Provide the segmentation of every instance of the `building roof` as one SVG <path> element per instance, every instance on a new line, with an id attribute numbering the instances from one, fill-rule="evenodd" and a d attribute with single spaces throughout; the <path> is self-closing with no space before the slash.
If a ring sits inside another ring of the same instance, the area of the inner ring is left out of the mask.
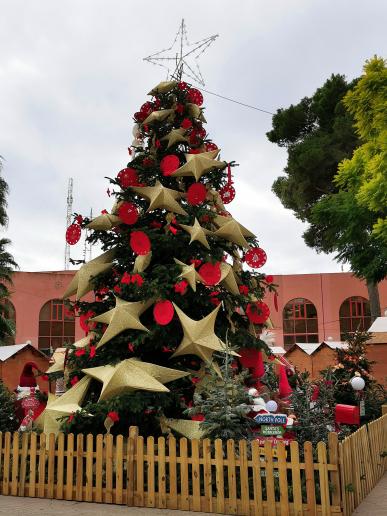
<path id="1" fill-rule="evenodd" d="M 387 317 L 377 317 L 373 323 L 372 324 L 368 331 L 372 333 L 385 332 L 387 332 Z"/>
<path id="2" fill-rule="evenodd" d="M 309 355 L 311 355 L 318 350 L 321 346 L 325 345 L 332 349 L 345 349 L 347 346 L 347 344 L 340 341 L 324 341 L 321 343 L 296 343 L 286 352 L 286 356 L 291 351 L 296 348 L 300 349 Z"/>
<path id="3" fill-rule="evenodd" d="M 43 356 L 43 357 L 48 358 L 44 354 L 29 343 L 25 343 L 23 344 L 12 345 L 6 346 L 0 346 L 0 362 L 4 362 L 14 355 L 16 354 L 23 349 L 27 347 L 31 348 L 36 352 Z"/>
<path id="4" fill-rule="evenodd" d="M 285 350 L 283 347 L 279 346 L 269 346 L 270 351 L 274 354 L 277 355 L 284 355 L 286 351 Z"/>
<path id="5" fill-rule="evenodd" d="M 366 343 L 369 344 L 387 344 L 387 331 L 383 332 L 376 332 L 371 335 L 371 339 Z"/>

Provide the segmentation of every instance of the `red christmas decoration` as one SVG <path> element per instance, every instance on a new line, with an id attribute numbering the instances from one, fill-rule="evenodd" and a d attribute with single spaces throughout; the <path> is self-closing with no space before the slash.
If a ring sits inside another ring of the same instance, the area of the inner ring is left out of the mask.
<path id="1" fill-rule="evenodd" d="M 337 404 L 335 407 L 335 422 L 339 424 L 345 424 L 360 425 L 360 410 L 358 406 L 353 406 L 341 404 Z"/>
<path id="2" fill-rule="evenodd" d="M 79 320 L 81 328 L 86 332 L 87 332 L 94 327 L 95 327 L 95 323 L 89 323 L 88 320 L 95 316 L 95 313 L 91 310 L 89 310 L 89 311 L 81 315 L 80 316 Z"/>
<path id="3" fill-rule="evenodd" d="M 160 169 L 163 175 L 165 176 L 169 176 L 178 169 L 180 165 L 180 161 L 178 157 L 175 155 L 167 155 L 161 160 L 160 165 Z"/>
<path id="4" fill-rule="evenodd" d="M 138 183 L 138 178 L 137 171 L 133 168 L 124 168 L 118 173 L 117 178 L 118 181 L 122 189 L 123 188 L 127 188 L 131 186 L 136 186 Z"/>
<path id="5" fill-rule="evenodd" d="M 181 294 L 179 295 L 183 295 L 186 293 L 188 285 L 188 282 L 185 280 L 181 280 L 174 285 L 174 290 L 175 292 Z"/>
<path id="6" fill-rule="evenodd" d="M 249 303 L 246 308 L 246 314 L 250 322 L 254 324 L 263 324 L 268 318 L 270 314 L 270 309 L 263 301 L 258 301 L 253 303 Z"/>
<path id="7" fill-rule="evenodd" d="M 221 275 L 220 262 L 213 263 L 209 262 L 202 265 L 199 270 L 199 274 L 203 279 L 206 285 L 216 285 L 220 281 Z"/>
<path id="8" fill-rule="evenodd" d="M 192 416 L 191 415 L 191 420 L 194 421 L 200 421 L 200 422 L 205 420 L 205 418 L 203 414 L 200 413 Z"/>
<path id="9" fill-rule="evenodd" d="M 279 376 L 279 396 L 282 398 L 288 397 L 293 391 L 289 384 L 286 372 L 286 369 L 284 365 L 280 365 Z"/>
<path id="10" fill-rule="evenodd" d="M 184 105 L 179 103 L 178 105 L 177 103 L 176 109 L 175 109 L 178 114 L 182 115 L 184 111 Z"/>
<path id="11" fill-rule="evenodd" d="M 203 96 L 201 92 L 195 88 L 192 88 L 188 91 L 187 96 L 187 101 L 189 102 L 197 105 L 200 106 L 203 104 Z"/>
<path id="12" fill-rule="evenodd" d="M 140 231 L 133 231 L 130 236 L 130 246 L 135 254 L 144 255 L 148 254 L 151 248 L 151 244 L 148 236 L 144 232 Z"/>
<path id="13" fill-rule="evenodd" d="M 75 219 L 77 224 L 82 224 L 83 220 L 83 216 L 81 215 L 77 215 L 76 219 Z"/>
<path id="14" fill-rule="evenodd" d="M 119 421 L 119 416 L 118 412 L 114 411 L 110 411 L 109 413 L 108 411 L 107 417 L 109 417 L 114 423 Z"/>
<path id="15" fill-rule="evenodd" d="M 154 107 L 152 102 L 147 101 L 141 106 L 140 111 L 145 117 L 149 116 L 152 112 Z"/>
<path id="16" fill-rule="evenodd" d="M 123 202 L 120 206 L 118 210 L 118 215 L 119 217 L 125 224 L 132 225 L 136 223 L 138 219 L 138 213 L 137 208 L 133 203 L 127 202 Z"/>
<path id="17" fill-rule="evenodd" d="M 212 142 L 206 142 L 204 146 L 205 146 L 205 151 L 207 152 L 217 150 L 218 148 L 216 144 Z"/>
<path id="18" fill-rule="evenodd" d="M 201 183 L 194 183 L 188 188 L 187 193 L 187 200 L 189 204 L 193 206 L 201 204 L 206 198 L 207 194 L 207 191 L 205 186 Z"/>
<path id="19" fill-rule="evenodd" d="M 123 275 L 122 274 L 121 283 L 124 284 L 130 284 L 131 282 L 131 275 L 127 272 L 125 271 Z"/>
<path id="20" fill-rule="evenodd" d="M 75 351 L 75 356 L 79 357 L 85 355 L 86 352 L 84 348 L 80 348 Z"/>
<path id="21" fill-rule="evenodd" d="M 117 294 L 121 294 L 122 290 L 120 286 L 119 285 L 115 285 L 113 288 L 113 291 Z"/>
<path id="22" fill-rule="evenodd" d="M 90 345 L 89 352 L 89 358 L 94 358 L 96 354 L 96 346 L 94 345 Z"/>
<path id="23" fill-rule="evenodd" d="M 154 306 L 153 311 L 154 318 L 157 324 L 164 326 L 170 323 L 173 318 L 174 312 L 174 308 L 172 302 L 168 300 L 158 301 Z"/>
<path id="24" fill-rule="evenodd" d="M 75 376 L 71 378 L 70 382 L 72 386 L 73 386 L 79 382 L 79 380 L 78 376 Z"/>
<path id="25" fill-rule="evenodd" d="M 244 258 L 246 262 L 250 267 L 257 268 L 261 267 L 266 263 L 267 257 L 267 256 L 264 250 L 258 247 L 253 247 L 245 254 Z"/>
<path id="26" fill-rule="evenodd" d="M 135 113 L 134 114 L 134 118 L 136 122 L 143 122 L 147 117 L 146 113 L 140 111 Z"/>
<path id="27" fill-rule="evenodd" d="M 234 200 L 236 193 L 235 188 L 231 185 L 226 184 L 228 185 L 223 186 L 219 191 L 222 201 L 224 204 L 228 204 Z"/>
<path id="28" fill-rule="evenodd" d="M 187 89 L 187 83 L 183 81 L 182 81 L 180 82 L 179 82 L 177 86 L 178 86 L 178 88 L 182 91 Z"/>
<path id="29" fill-rule="evenodd" d="M 192 122 L 189 118 L 185 118 L 181 123 L 181 127 L 185 129 L 187 129 L 191 127 L 192 127 Z"/>
<path id="30" fill-rule="evenodd" d="M 246 296 L 249 292 L 249 289 L 247 285 L 240 285 L 239 288 L 240 295 L 241 294 Z"/>
<path id="31" fill-rule="evenodd" d="M 243 368 L 249 368 L 254 378 L 261 378 L 265 373 L 262 352 L 259 350 L 252 348 L 242 348 L 238 350 L 238 354 L 240 355 L 239 360 Z"/>
<path id="32" fill-rule="evenodd" d="M 274 280 L 274 279 L 273 275 L 267 275 L 265 276 L 265 280 L 268 284 L 272 284 Z"/>
<path id="33" fill-rule="evenodd" d="M 198 259 L 197 259 L 191 258 L 193 259 L 190 259 L 189 263 L 194 265 L 195 268 L 199 267 L 202 263 L 202 260 Z"/>
<path id="34" fill-rule="evenodd" d="M 128 343 L 128 350 L 133 353 L 134 351 L 134 345 L 132 343 Z"/>
<path id="35" fill-rule="evenodd" d="M 66 233 L 66 242 L 71 245 L 73 245 L 77 243 L 80 239 L 81 235 L 81 227 L 77 224 L 72 224 L 67 228 Z"/>
<path id="36" fill-rule="evenodd" d="M 155 162 L 152 158 L 144 158 L 143 161 L 143 166 L 146 167 L 150 167 L 154 166 Z"/>

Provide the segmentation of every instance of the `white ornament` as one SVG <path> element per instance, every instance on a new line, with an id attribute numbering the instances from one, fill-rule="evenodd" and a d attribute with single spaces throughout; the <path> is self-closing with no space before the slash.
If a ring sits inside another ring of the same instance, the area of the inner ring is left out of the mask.
<path id="1" fill-rule="evenodd" d="M 140 134 L 139 128 L 139 124 L 134 124 L 132 131 L 132 136 L 133 134 L 134 138 L 138 138 L 141 133 Z"/>
<path id="2" fill-rule="evenodd" d="M 258 390 L 255 388 L 251 388 L 248 390 L 248 394 L 253 397 L 259 396 L 258 395 Z"/>
<path id="3" fill-rule="evenodd" d="M 276 412 L 278 408 L 278 404 L 273 400 L 269 400 L 266 404 L 266 409 L 270 412 Z"/>
<path id="4" fill-rule="evenodd" d="M 355 391 L 359 391 L 363 390 L 365 386 L 365 382 L 363 378 L 359 376 L 354 376 L 350 381 L 350 383 L 352 387 Z"/>
<path id="5" fill-rule="evenodd" d="M 286 422 L 286 426 L 290 427 L 293 426 L 294 421 L 293 419 L 288 417 Z"/>
<path id="6" fill-rule="evenodd" d="M 130 146 L 134 147 L 138 147 L 141 146 L 142 142 L 137 138 L 136 138 L 132 141 L 132 145 Z"/>
<path id="7" fill-rule="evenodd" d="M 262 397 L 258 397 L 253 399 L 253 404 L 256 405 L 260 405 L 265 408 L 266 407 L 265 402 Z"/>

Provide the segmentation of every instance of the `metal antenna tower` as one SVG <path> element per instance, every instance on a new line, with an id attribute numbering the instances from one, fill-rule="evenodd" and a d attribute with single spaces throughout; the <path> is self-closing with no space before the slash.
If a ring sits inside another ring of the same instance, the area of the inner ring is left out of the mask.
<path id="1" fill-rule="evenodd" d="M 87 243 L 87 239 L 90 233 L 90 230 L 86 229 L 85 239 L 84 243 L 83 254 L 83 260 L 86 264 L 86 261 L 90 261 L 92 258 L 92 244 L 91 242 Z M 93 216 L 93 211 L 91 207 L 90 212 L 90 220 L 92 220 Z"/>
<path id="2" fill-rule="evenodd" d="M 189 77 L 203 86 L 205 85 L 198 63 L 199 58 L 215 40 L 219 35 L 213 35 L 193 43 L 188 42 L 186 25 L 183 18 L 181 23 L 171 46 L 142 59 L 148 62 L 160 66 L 167 69 L 169 75 L 175 79 L 180 80 L 183 74 Z M 174 68 L 174 72 L 170 73 L 172 65 Z"/>
<path id="3" fill-rule="evenodd" d="M 73 201 L 73 178 L 69 178 L 68 184 L 67 203 L 66 227 L 66 228 L 70 226 L 71 224 L 72 207 Z M 65 270 L 69 270 L 70 258 L 70 246 L 66 241 L 65 248 Z"/>

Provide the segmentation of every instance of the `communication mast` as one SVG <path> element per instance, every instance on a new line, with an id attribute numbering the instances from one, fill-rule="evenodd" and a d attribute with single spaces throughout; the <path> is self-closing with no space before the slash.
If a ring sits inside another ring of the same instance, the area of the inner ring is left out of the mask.
<path id="1" fill-rule="evenodd" d="M 73 178 L 69 178 L 68 184 L 67 203 L 66 227 L 67 229 L 71 224 L 71 220 L 73 200 Z M 65 248 L 65 270 L 69 270 L 70 260 L 70 246 L 66 241 Z"/>

